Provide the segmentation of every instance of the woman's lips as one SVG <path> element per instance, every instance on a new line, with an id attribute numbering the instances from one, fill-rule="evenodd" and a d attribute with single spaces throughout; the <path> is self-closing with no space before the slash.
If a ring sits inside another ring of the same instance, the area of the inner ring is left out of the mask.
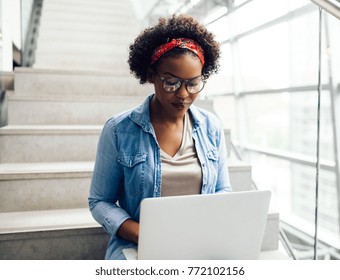
<path id="1" fill-rule="evenodd" d="M 189 102 L 175 102 L 177 103 L 172 103 L 173 106 L 179 109 L 183 109 L 187 108 L 192 104 Z"/>

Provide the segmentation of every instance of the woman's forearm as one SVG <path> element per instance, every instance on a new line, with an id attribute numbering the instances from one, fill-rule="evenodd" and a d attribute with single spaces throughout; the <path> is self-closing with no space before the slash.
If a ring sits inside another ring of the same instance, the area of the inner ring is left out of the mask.
<path id="1" fill-rule="evenodd" d="M 117 234 L 120 237 L 126 240 L 134 242 L 137 244 L 138 244 L 139 231 L 139 224 L 133 220 L 131 219 L 126 219 L 119 228 Z"/>

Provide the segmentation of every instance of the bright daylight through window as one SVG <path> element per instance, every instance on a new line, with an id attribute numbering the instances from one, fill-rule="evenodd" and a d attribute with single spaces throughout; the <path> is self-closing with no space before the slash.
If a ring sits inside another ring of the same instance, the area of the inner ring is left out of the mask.
<path id="1" fill-rule="evenodd" d="M 282 221 L 289 230 L 306 234 L 306 245 L 311 244 L 308 237 L 312 237 L 314 229 L 315 169 L 317 125 L 318 43 L 318 8 L 309 1 L 290 1 L 286 0 L 274 1 L 258 0 L 252 1 L 211 24 L 211 30 L 215 31 L 226 46 L 222 65 L 234 64 L 221 75 L 228 75 L 226 80 L 234 86 L 227 92 L 214 96 L 218 101 L 218 109 L 226 127 L 232 127 L 232 139 L 244 157 L 251 162 L 253 170 L 253 179 L 259 189 L 269 189 L 273 191 L 272 207 L 278 210 Z M 337 35 L 340 30 L 340 20 L 326 13 L 323 19 L 324 27 L 322 31 L 322 82 L 320 158 L 321 157 L 319 208 L 319 237 L 322 242 L 336 249 L 340 249 L 339 224 L 339 170 L 336 164 L 335 144 L 337 133 L 332 112 L 332 95 L 339 95 L 339 83 L 340 39 Z M 232 112 L 233 117 L 229 114 L 224 112 Z"/>

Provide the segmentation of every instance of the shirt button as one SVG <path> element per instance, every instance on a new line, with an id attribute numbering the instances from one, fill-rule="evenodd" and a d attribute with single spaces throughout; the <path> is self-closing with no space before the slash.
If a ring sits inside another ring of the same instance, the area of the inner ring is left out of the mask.
<path id="1" fill-rule="evenodd" d="M 202 167 L 204 168 L 205 167 L 205 163 L 202 163 Z"/>

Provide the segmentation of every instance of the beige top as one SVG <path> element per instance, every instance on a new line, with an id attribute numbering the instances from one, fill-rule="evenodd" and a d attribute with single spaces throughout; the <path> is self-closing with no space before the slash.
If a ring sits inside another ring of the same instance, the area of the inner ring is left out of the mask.
<path id="1" fill-rule="evenodd" d="M 180 195 L 199 194 L 201 193 L 202 175 L 201 167 L 196 152 L 192 135 L 192 125 L 190 117 L 188 113 L 185 114 L 184 123 L 183 136 L 181 145 L 177 153 L 172 157 L 167 154 L 161 149 L 162 175 L 162 183 L 161 196 L 173 196 Z"/>

